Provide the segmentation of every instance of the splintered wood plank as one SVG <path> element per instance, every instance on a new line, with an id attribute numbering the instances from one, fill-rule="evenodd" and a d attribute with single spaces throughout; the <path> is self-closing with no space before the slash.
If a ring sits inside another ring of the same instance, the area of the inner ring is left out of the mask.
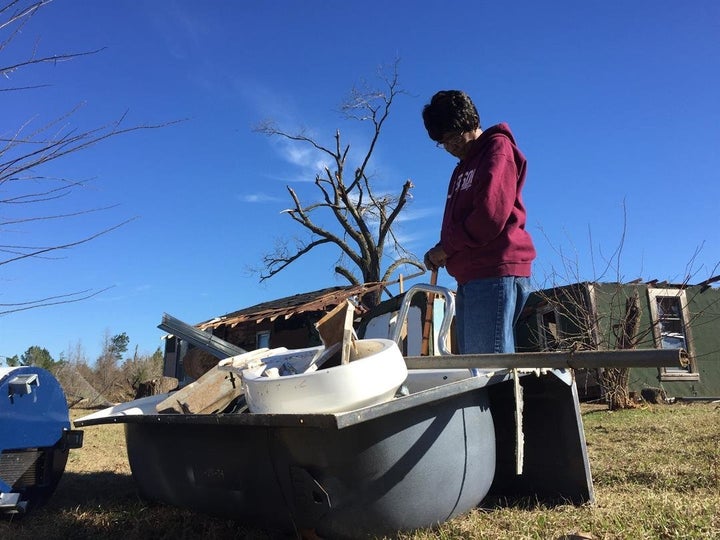
<path id="1" fill-rule="evenodd" d="M 354 348 L 355 334 L 353 326 L 354 311 L 354 307 L 352 303 L 346 300 L 345 302 L 341 303 L 328 313 L 315 324 L 324 345 L 327 349 L 339 342 L 342 348 L 341 357 L 341 363 L 345 364 L 349 363 L 351 350 Z"/>
<path id="2" fill-rule="evenodd" d="M 429 352 L 430 335 L 432 331 L 433 323 L 433 313 L 435 294 L 427 293 L 427 297 L 426 314 L 422 331 L 421 352 L 421 356 L 428 356 L 430 351 Z M 438 272 L 437 269 L 431 272 L 430 284 L 434 286 L 437 285 L 437 280 Z"/>
<path id="3" fill-rule="evenodd" d="M 156 405 L 156 409 L 159 413 L 208 414 L 218 412 L 226 408 L 232 401 L 243 393 L 241 379 L 238 374 L 228 371 L 224 371 L 215 366 L 194 382 L 173 393 L 164 400 Z"/>

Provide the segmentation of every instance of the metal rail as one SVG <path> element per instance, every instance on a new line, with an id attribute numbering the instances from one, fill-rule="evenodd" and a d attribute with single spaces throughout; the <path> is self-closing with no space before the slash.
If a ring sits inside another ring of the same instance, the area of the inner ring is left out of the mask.
<path id="1" fill-rule="evenodd" d="M 427 284 L 417 284 L 408 289 L 403 299 L 393 334 L 391 339 L 400 345 L 403 325 L 407 319 L 411 303 L 412 297 L 418 293 L 429 293 L 444 296 L 445 300 L 445 310 L 438 336 L 438 346 L 442 355 L 450 355 L 451 352 L 448 346 L 448 338 L 450 331 L 452 320 L 455 314 L 455 303 L 454 296 L 450 290 L 444 287 Z"/>
<path id="2" fill-rule="evenodd" d="M 200 330 L 168 314 L 163 314 L 162 322 L 157 327 L 188 342 L 204 351 L 220 359 L 226 358 L 247 352 L 247 351 L 209 333 Z"/>
<path id="3" fill-rule="evenodd" d="M 571 368 L 673 367 L 684 368 L 688 363 L 687 351 L 680 349 L 595 350 L 585 351 L 562 351 L 464 355 L 452 354 L 448 347 L 451 324 L 455 313 L 455 304 L 453 292 L 444 287 L 427 284 L 416 284 L 405 293 L 392 338 L 396 343 L 400 343 L 402 328 L 408 316 L 412 297 L 418 293 L 428 293 L 445 296 L 445 311 L 438 336 L 438 346 L 442 356 L 409 356 L 404 358 L 408 369 L 530 369 L 538 368 L 558 369 Z"/>
<path id="4" fill-rule="evenodd" d="M 499 369 L 546 368 L 554 369 L 571 368 L 601 368 L 644 367 L 687 367 L 688 355 L 683 349 L 638 349 L 632 350 L 551 351 L 546 352 L 453 355 L 447 356 L 412 356 L 404 358 L 408 369 L 462 369 L 466 368 Z"/>

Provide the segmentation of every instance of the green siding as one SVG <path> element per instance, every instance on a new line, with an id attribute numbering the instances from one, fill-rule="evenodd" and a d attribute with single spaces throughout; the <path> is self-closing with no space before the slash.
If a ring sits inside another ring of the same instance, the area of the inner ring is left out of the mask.
<path id="1" fill-rule="evenodd" d="M 518 351 L 534 351 L 541 350 L 537 337 L 540 331 L 537 320 L 537 314 L 554 302 L 560 305 L 558 309 L 563 338 L 558 348 L 566 349 L 580 342 L 592 346 L 593 339 L 597 339 L 599 349 L 615 349 L 617 344 L 617 325 L 625 312 L 625 300 L 637 291 L 641 312 L 638 348 L 655 348 L 652 330 L 652 322 L 647 284 L 579 283 L 532 293 L 517 329 Z M 720 397 L 720 288 L 691 286 L 686 288 L 686 295 L 690 317 L 689 323 L 693 351 L 699 377 L 699 381 L 659 381 L 659 369 L 649 368 L 634 368 L 630 374 L 630 389 L 638 391 L 646 387 L 663 387 L 669 396 L 701 397 Z M 585 314 L 592 317 L 590 296 L 595 302 L 596 334 L 590 331 L 590 321 L 582 322 Z"/>

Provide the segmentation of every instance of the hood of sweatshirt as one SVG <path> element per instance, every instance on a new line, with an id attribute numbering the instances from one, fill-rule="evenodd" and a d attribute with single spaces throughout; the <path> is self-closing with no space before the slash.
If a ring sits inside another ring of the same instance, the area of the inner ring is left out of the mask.
<path id="1" fill-rule="evenodd" d="M 507 137 L 516 146 L 516 142 L 508 124 L 506 123 L 499 123 L 483 131 L 477 139 L 471 143 L 466 155 L 462 161 L 470 160 L 477 154 L 482 151 L 483 147 L 488 144 L 493 137 L 500 135 Z"/>

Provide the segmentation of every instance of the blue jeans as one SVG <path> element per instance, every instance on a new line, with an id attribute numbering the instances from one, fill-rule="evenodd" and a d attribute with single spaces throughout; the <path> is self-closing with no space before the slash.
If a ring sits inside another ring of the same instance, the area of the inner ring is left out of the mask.
<path id="1" fill-rule="evenodd" d="M 514 327 L 531 291 L 530 278 L 522 277 L 506 276 L 495 278 L 476 279 L 458 287 L 456 298 L 456 328 L 460 354 L 503 353 L 515 353 Z"/>

